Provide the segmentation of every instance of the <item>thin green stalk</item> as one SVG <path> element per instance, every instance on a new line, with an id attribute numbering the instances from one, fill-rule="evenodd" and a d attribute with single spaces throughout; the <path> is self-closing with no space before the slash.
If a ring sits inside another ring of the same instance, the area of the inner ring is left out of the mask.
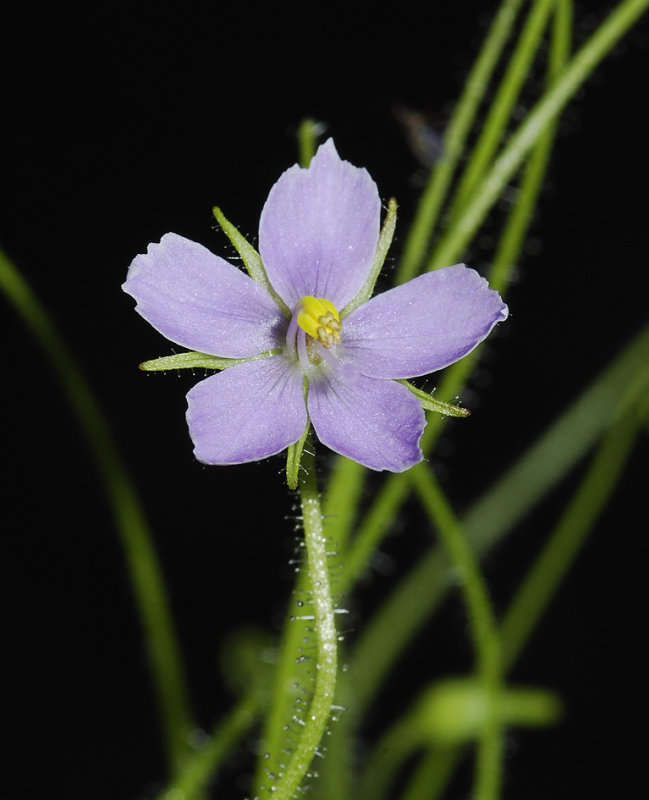
<path id="1" fill-rule="evenodd" d="M 478 800 L 495 800 L 499 795 L 502 778 L 503 728 L 498 706 L 498 700 L 501 689 L 501 646 L 498 628 L 486 585 L 479 568 L 477 558 L 467 540 L 461 525 L 428 467 L 422 464 L 412 469 L 412 475 L 425 508 L 434 524 L 458 579 L 469 621 L 475 650 L 477 676 L 484 692 L 487 710 L 483 728 L 479 735 L 473 796 Z"/>
<path id="2" fill-rule="evenodd" d="M 347 546 L 347 541 L 355 521 L 359 504 L 364 486 L 365 468 L 358 463 L 342 456 L 336 456 L 331 472 L 328 479 L 324 503 L 324 513 L 327 532 L 342 552 Z M 344 593 L 345 586 L 336 588 Z"/>
<path id="3" fill-rule="evenodd" d="M 641 423 L 637 408 L 633 407 L 609 429 L 604 437 L 580 486 L 518 590 L 503 619 L 501 629 L 503 644 L 503 657 L 508 667 L 514 663 L 577 556 L 618 482 L 629 456 Z"/>
<path id="4" fill-rule="evenodd" d="M 308 167 L 317 147 L 317 139 L 321 129 L 321 125 L 312 118 L 303 119 L 298 128 L 297 135 L 299 164 L 304 168 Z"/>
<path id="5" fill-rule="evenodd" d="M 555 119 L 539 137 L 524 169 L 514 203 L 500 238 L 489 273 L 489 284 L 500 293 L 505 293 L 511 278 L 511 272 L 521 250 L 534 213 L 554 143 L 558 119 Z M 572 0 L 558 0 L 555 5 L 555 10 L 548 56 L 547 85 L 552 86 L 562 73 L 569 58 L 571 48 L 572 18 Z"/>
<path id="6" fill-rule="evenodd" d="M 162 792 L 158 795 L 157 800 L 179 800 L 179 798 L 193 798 L 208 787 L 209 783 L 213 781 L 219 768 L 227 756 L 250 729 L 259 716 L 259 695 L 256 690 L 241 699 L 230 713 L 215 729 L 207 743 L 185 760 L 181 770 Z"/>
<path id="7" fill-rule="evenodd" d="M 313 623 L 317 638 L 317 659 L 313 695 L 305 718 L 299 720 L 303 730 L 288 763 L 270 791 L 274 800 L 291 800 L 307 774 L 313 758 L 319 750 L 324 732 L 328 723 L 335 694 L 337 674 L 338 642 L 334 619 L 334 607 L 330 587 L 327 546 L 316 476 L 315 455 L 305 447 L 303 463 L 304 468 L 300 484 L 300 497 L 313 609 Z"/>
<path id="8" fill-rule="evenodd" d="M 390 478 L 386 480 L 381 491 L 377 494 L 358 530 L 357 534 L 349 545 L 345 556 L 342 573 L 340 577 L 339 589 L 342 594 L 348 594 L 352 589 L 354 584 L 364 573 L 368 568 L 371 562 L 371 556 L 376 550 L 380 540 L 389 526 L 395 511 L 401 505 L 410 489 L 410 481 L 403 479 L 403 475 L 396 475 L 397 480 Z"/>
<path id="9" fill-rule="evenodd" d="M 475 190 L 503 137 L 515 103 L 530 71 L 540 45 L 548 19 L 556 0 L 537 0 L 532 6 L 497 92 L 490 106 L 489 113 L 463 173 L 450 208 L 449 217 L 451 226 Z"/>
<path id="10" fill-rule="evenodd" d="M 494 19 L 467 79 L 444 138 L 442 156 L 432 171 L 407 237 L 402 257 L 395 276 L 395 283 L 402 283 L 417 275 L 422 266 L 437 223 L 441 207 L 464 149 L 467 138 L 478 109 L 510 33 L 523 0 L 504 0 Z"/>
<path id="11" fill-rule="evenodd" d="M 4 253 L 0 250 L 0 286 L 8 299 L 39 344 L 60 382 L 85 434 L 96 462 L 108 496 L 128 567 L 139 616 L 144 632 L 147 651 L 160 713 L 167 756 L 173 772 L 179 768 L 190 749 L 188 742 L 189 734 L 193 728 L 177 636 L 175 632 L 161 570 L 147 523 L 131 480 L 122 462 L 102 412 L 80 369 L 71 357 L 69 350 L 33 291 Z"/>
<path id="12" fill-rule="evenodd" d="M 473 197 L 455 223 L 441 240 L 428 264 L 428 269 L 432 270 L 453 262 L 465 248 L 508 183 L 520 167 L 539 135 L 554 120 L 599 63 L 649 6 L 649 0 L 623 0 L 611 13 L 571 60 L 560 78 L 546 94 L 540 99 L 513 135 L 475 191 Z"/>
<path id="13" fill-rule="evenodd" d="M 399 800 L 436 800 L 442 794 L 455 770 L 459 765 L 464 749 L 460 747 L 443 749 L 430 747 L 422 756 Z"/>
<path id="14" fill-rule="evenodd" d="M 364 768 L 362 778 L 355 795 L 363 800 L 381 800 L 391 796 L 396 775 L 406 760 L 421 744 L 419 733 L 412 724 L 411 716 L 407 715 L 391 727 L 374 748 L 368 761 Z"/>

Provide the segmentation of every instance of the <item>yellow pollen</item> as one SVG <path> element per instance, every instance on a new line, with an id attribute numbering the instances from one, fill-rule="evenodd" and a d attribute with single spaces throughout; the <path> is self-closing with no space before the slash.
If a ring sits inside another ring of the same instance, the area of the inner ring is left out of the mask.
<path id="1" fill-rule="evenodd" d="M 308 335 L 317 340 L 326 348 L 330 348 L 333 344 L 339 344 L 341 340 L 340 333 L 342 326 L 338 312 L 334 305 L 326 299 L 309 296 L 304 296 L 297 305 L 297 323 Z"/>

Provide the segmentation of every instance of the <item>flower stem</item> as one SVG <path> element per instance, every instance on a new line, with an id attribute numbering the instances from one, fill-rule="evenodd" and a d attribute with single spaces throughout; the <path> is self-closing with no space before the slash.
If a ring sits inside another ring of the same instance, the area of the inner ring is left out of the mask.
<path id="1" fill-rule="evenodd" d="M 250 729 L 260 714 L 259 699 L 254 691 L 243 697 L 227 716 L 219 723 L 205 745 L 186 759 L 182 769 L 174 777 L 167 787 L 157 796 L 157 800 L 177 800 L 182 797 L 188 799 L 198 797 L 214 779 L 219 768 L 229 753 Z"/>
<path id="2" fill-rule="evenodd" d="M 451 561 L 457 572 L 474 642 L 477 674 L 485 696 L 487 712 L 484 725 L 479 738 L 476 763 L 476 772 L 473 797 L 477 800 L 494 800 L 498 797 L 501 782 L 503 733 L 500 715 L 497 710 L 498 698 L 501 687 L 501 650 L 499 633 L 486 585 L 479 568 L 477 557 L 468 541 L 460 524 L 429 468 L 420 465 L 412 469 L 412 476 L 419 489 L 427 511 L 436 524 L 436 530 Z"/>
<path id="3" fill-rule="evenodd" d="M 641 423 L 641 417 L 637 407 L 633 406 L 608 430 L 593 458 L 583 481 L 521 584 L 502 621 L 501 632 L 505 665 L 509 666 L 514 663 L 573 563 L 616 487 L 627 463 Z M 645 385 L 649 377 L 649 373 L 645 373 Z"/>
<path id="4" fill-rule="evenodd" d="M 302 733 L 289 762 L 272 792 L 273 800 L 288 800 L 293 797 L 309 769 L 312 759 L 316 755 L 329 718 L 336 688 L 337 668 L 337 640 L 327 558 L 327 543 L 323 528 L 323 520 L 316 477 L 315 458 L 309 444 L 304 448 L 303 469 L 299 489 L 308 565 L 308 575 L 311 587 L 315 631 L 317 635 L 317 657 L 314 692 L 306 718 L 301 720 Z"/>

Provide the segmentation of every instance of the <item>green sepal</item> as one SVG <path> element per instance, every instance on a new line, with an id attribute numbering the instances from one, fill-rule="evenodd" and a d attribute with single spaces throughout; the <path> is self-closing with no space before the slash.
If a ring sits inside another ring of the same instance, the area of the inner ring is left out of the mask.
<path id="1" fill-rule="evenodd" d="M 384 221 L 368 276 L 357 295 L 344 307 L 340 313 L 341 320 L 361 305 L 369 300 L 373 294 L 375 285 L 382 268 L 393 238 L 396 225 L 397 213 L 397 201 L 392 197 L 389 201 L 386 217 Z"/>
<path id="2" fill-rule="evenodd" d="M 238 230 L 223 214 L 219 207 L 213 207 L 213 213 L 218 223 L 240 256 L 250 277 L 266 289 L 289 320 L 291 316 L 291 312 L 273 288 L 266 273 L 261 257 L 257 251 Z"/>
<path id="3" fill-rule="evenodd" d="M 478 738 L 487 719 L 489 707 L 483 687 L 474 678 L 464 679 L 441 680 L 423 693 L 414 708 L 412 720 L 419 738 L 444 745 L 457 745 Z M 504 687 L 497 702 L 496 711 L 500 720 L 505 726 L 527 728 L 544 727 L 555 724 L 561 718 L 562 704 L 557 695 L 549 690 L 535 687 Z"/>
<path id="4" fill-rule="evenodd" d="M 436 412 L 446 416 L 467 418 L 471 412 L 467 409 L 435 399 L 432 395 L 416 387 L 405 379 L 398 381 L 408 387 L 420 401 L 424 410 Z"/>
<path id="5" fill-rule="evenodd" d="M 162 371 L 178 369 L 197 368 L 220 370 L 236 365 L 269 357 L 280 353 L 281 349 L 274 349 L 252 357 L 244 358 L 223 358 L 194 351 L 185 352 L 142 362 L 138 367 L 144 371 Z"/>
<path id="6" fill-rule="evenodd" d="M 311 425 L 308 419 L 307 424 L 303 433 L 299 440 L 288 447 L 287 452 L 286 474 L 288 487 L 292 490 L 296 490 L 299 482 L 299 472 L 304 446 L 309 434 Z M 305 377 L 303 381 L 303 390 L 305 401 L 308 393 L 308 379 Z"/>

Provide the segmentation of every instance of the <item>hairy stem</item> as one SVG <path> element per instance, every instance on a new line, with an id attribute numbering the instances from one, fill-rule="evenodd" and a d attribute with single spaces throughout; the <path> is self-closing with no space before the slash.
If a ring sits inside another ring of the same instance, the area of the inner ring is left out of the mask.
<path id="1" fill-rule="evenodd" d="M 300 720 L 302 733 L 289 762 L 272 791 L 273 800 L 288 800 L 293 797 L 303 780 L 318 749 L 329 718 L 336 688 L 337 668 L 337 640 L 327 558 L 327 541 L 324 533 L 319 491 L 317 485 L 314 455 L 307 446 L 304 451 L 303 465 L 304 469 L 300 484 L 300 498 L 313 606 L 314 625 L 318 640 L 315 685 L 312 700 L 305 718 Z"/>

